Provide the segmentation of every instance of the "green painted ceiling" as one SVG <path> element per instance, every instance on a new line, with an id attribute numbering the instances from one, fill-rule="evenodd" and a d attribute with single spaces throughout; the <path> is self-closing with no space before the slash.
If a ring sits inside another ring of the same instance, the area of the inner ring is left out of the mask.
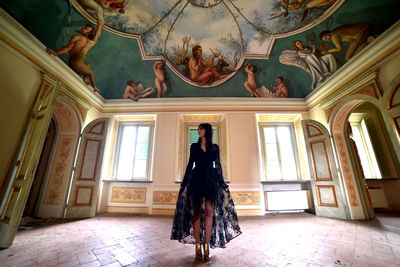
<path id="1" fill-rule="evenodd" d="M 256 77 L 257 87 L 263 85 L 269 88 L 272 83 L 276 84 L 275 79 L 279 76 L 283 76 L 289 89 L 289 97 L 300 98 L 307 96 L 312 90 L 311 86 L 312 80 L 311 75 L 301 68 L 280 63 L 279 58 L 284 50 L 293 50 L 292 45 L 293 40 L 300 40 L 307 45 L 310 40 L 314 40 L 318 46 L 325 43 L 319 39 L 319 33 L 325 30 L 331 30 L 342 25 L 361 22 L 373 24 L 373 34 L 380 34 L 388 28 L 399 19 L 398 11 L 400 6 L 400 0 L 347 0 L 337 7 L 332 14 L 311 28 L 300 33 L 285 37 L 275 39 L 268 59 L 259 57 L 255 59 L 242 56 L 242 62 L 236 65 L 238 71 L 231 78 L 224 81 L 219 85 L 206 88 L 188 83 L 177 71 L 172 65 L 165 67 L 166 77 L 168 89 L 165 97 L 250 97 L 250 93 L 242 86 L 247 80 L 247 76 L 242 67 L 249 63 L 257 67 Z M 112 26 L 115 30 L 105 29 L 97 43 L 89 52 L 86 58 L 94 73 L 97 86 L 100 90 L 103 97 L 107 99 L 121 99 L 125 89 L 127 80 L 143 83 L 144 87 L 155 87 L 153 65 L 157 59 L 142 59 L 142 53 L 139 47 L 138 40 L 132 37 L 138 36 L 139 30 L 132 30 L 130 37 L 121 36 L 118 32 L 118 21 L 123 20 L 123 14 L 112 17 L 105 17 L 106 25 Z M 0 0 L 0 6 L 4 9 L 46 46 L 53 49 L 57 49 L 67 44 L 69 39 L 76 31 L 89 22 L 88 18 L 94 22 L 95 18 L 78 11 L 68 0 L 42 0 L 30 1 L 16 0 L 12 1 Z M 223 5 L 227 7 L 236 5 L 238 14 L 234 16 L 239 21 L 240 13 L 244 13 L 254 21 L 261 20 L 258 25 L 270 25 L 271 12 L 266 14 L 267 10 L 252 10 L 248 7 L 240 6 L 244 2 L 239 0 L 228 1 L 215 1 L 220 4 L 215 7 L 201 10 L 204 17 L 210 15 L 213 20 L 213 37 L 218 36 L 217 28 L 220 21 L 217 13 L 214 9 Z M 305 5 L 312 0 L 306 0 L 301 10 L 295 11 L 290 9 L 287 17 L 280 17 L 273 20 L 276 25 L 274 29 L 279 29 L 284 32 L 287 28 L 276 26 L 280 24 L 300 24 L 299 19 L 305 9 Z M 246 51 L 253 35 L 246 33 L 246 27 L 241 27 L 242 35 L 245 36 L 244 47 L 241 51 Z M 146 3 L 146 10 L 151 10 L 151 4 L 156 5 L 157 1 L 144 1 L 127 0 L 127 7 L 141 2 Z M 213 1 L 171 1 L 176 2 L 183 6 L 194 8 L 196 4 Z M 334 54 L 339 63 L 339 67 L 345 63 L 344 56 L 348 46 L 345 42 L 344 51 Z M 280 1 L 266 0 L 265 4 L 270 6 L 270 10 L 280 11 Z M 202 44 L 207 41 L 199 37 L 200 33 L 185 32 Z M 309 12 L 308 18 L 303 22 L 305 26 L 314 22 L 313 13 Z M 192 22 L 183 16 L 179 17 L 175 20 L 183 22 L 182 30 L 186 20 L 188 26 Z M 320 8 L 320 13 L 315 13 L 316 17 L 329 11 L 329 7 Z M 155 56 L 163 59 L 162 51 L 155 49 Z M 68 64 L 68 54 L 62 54 L 60 58 Z M 220 27 L 222 37 L 229 29 Z M 181 8 L 183 15 L 187 11 Z M 160 16 L 166 14 L 160 11 Z M 156 97 L 155 93 L 149 97 Z"/>

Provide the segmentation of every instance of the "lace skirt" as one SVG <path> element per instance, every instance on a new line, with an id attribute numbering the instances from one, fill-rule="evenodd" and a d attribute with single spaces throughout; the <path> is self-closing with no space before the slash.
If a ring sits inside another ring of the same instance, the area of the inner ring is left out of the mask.
<path id="1" fill-rule="evenodd" d="M 177 202 L 172 228 L 171 239 L 187 244 L 195 244 L 195 239 L 192 225 L 194 208 L 200 206 L 201 211 L 200 220 L 201 229 L 200 234 L 201 243 L 204 243 L 204 213 L 205 199 L 213 201 L 213 211 L 212 230 L 210 238 L 210 247 L 213 248 L 217 247 L 224 248 L 229 241 L 241 234 L 241 231 L 238 222 L 238 220 L 233 201 L 229 192 L 225 190 L 216 182 L 213 192 L 210 196 L 204 195 L 193 195 L 194 184 L 196 183 L 192 176 L 187 185 L 180 190 Z M 218 179 L 213 179 L 214 181 L 218 181 Z"/>

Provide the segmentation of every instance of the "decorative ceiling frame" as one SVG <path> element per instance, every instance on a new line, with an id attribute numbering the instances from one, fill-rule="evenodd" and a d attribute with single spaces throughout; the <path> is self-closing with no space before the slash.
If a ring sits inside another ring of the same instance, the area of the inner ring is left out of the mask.
<path id="1" fill-rule="evenodd" d="M 241 43 L 241 53 L 242 55 L 235 67 L 227 76 L 210 84 L 200 85 L 187 77 L 179 71 L 176 68 L 164 54 L 157 55 L 147 55 L 143 42 L 142 35 L 157 27 L 177 6 L 185 0 L 181 0 L 177 0 L 175 4 L 150 28 L 138 34 L 128 33 L 121 32 L 110 27 L 105 24 L 102 28 L 116 35 L 137 40 L 141 55 L 143 60 L 162 60 L 166 62 L 171 71 L 177 75 L 181 79 L 190 85 L 202 88 L 208 88 L 215 87 L 226 82 L 234 76 L 235 76 L 242 66 L 246 59 L 263 59 L 268 60 L 276 40 L 298 34 L 308 30 L 323 22 L 337 10 L 346 0 L 338 0 L 334 3 L 320 16 L 303 27 L 300 28 L 287 33 L 277 34 L 273 34 L 264 27 L 261 27 L 252 22 L 243 14 L 238 6 L 231 0 L 220 0 L 206 6 L 198 4 L 193 0 L 186 0 L 187 2 L 179 11 L 173 22 L 169 25 L 167 37 L 165 39 L 163 49 L 163 54 L 166 50 L 166 45 L 173 27 L 181 14 L 189 4 L 191 4 L 197 7 L 210 8 L 217 6 L 219 4 L 223 4 L 231 14 L 239 30 Z M 228 1 L 233 6 L 243 19 L 258 31 L 269 36 L 270 40 L 267 45 L 265 54 L 255 54 L 245 53 L 244 49 L 245 45 L 243 38 L 243 34 L 235 15 L 228 5 L 224 2 Z M 91 23 L 96 24 L 95 18 L 88 13 L 76 0 L 69 0 L 72 6 Z"/>

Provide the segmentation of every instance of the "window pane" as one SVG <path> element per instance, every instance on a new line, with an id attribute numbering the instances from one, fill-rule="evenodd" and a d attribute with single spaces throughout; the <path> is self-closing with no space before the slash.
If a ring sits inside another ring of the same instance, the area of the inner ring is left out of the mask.
<path id="1" fill-rule="evenodd" d="M 277 129 L 277 134 L 279 145 L 281 158 L 282 170 L 282 180 L 293 180 L 297 179 L 297 171 L 293 144 L 291 130 L 290 126 L 279 126 Z"/>
<path id="2" fill-rule="evenodd" d="M 195 143 L 197 142 L 199 137 L 198 136 L 198 129 L 196 128 L 190 128 L 189 131 L 189 144 Z"/>
<path id="3" fill-rule="evenodd" d="M 365 141 L 370 160 L 371 160 L 371 169 L 374 171 L 373 178 L 382 178 L 382 176 L 379 167 L 374 150 L 372 146 L 372 144 L 366 125 L 364 118 L 361 123 L 361 128 Z"/>
<path id="4" fill-rule="evenodd" d="M 267 164 L 267 179 L 270 180 L 280 180 L 281 178 L 281 174 L 279 161 L 268 161 Z"/>
<path id="5" fill-rule="evenodd" d="M 141 126 L 140 128 L 139 126 L 138 135 L 138 142 L 146 142 L 147 144 L 149 137 L 149 131 L 150 127 L 148 126 Z"/>
<path id="6" fill-rule="evenodd" d="M 146 172 L 147 160 L 135 160 L 134 169 L 134 176 L 135 178 L 146 177 Z"/>
<path id="7" fill-rule="evenodd" d="M 264 127 L 264 133 L 265 143 L 276 143 L 275 127 Z"/>
<path id="8" fill-rule="evenodd" d="M 134 154 L 135 149 L 136 131 L 136 126 L 123 126 L 122 129 L 121 140 L 119 150 L 118 160 L 117 167 L 117 179 L 132 179 L 133 164 Z"/>
<path id="9" fill-rule="evenodd" d="M 136 160 L 143 159 L 147 159 L 148 145 L 148 143 L 139 143 L 141 144 L 137 144 L 136 155 L 135 161 Z"/>
<path id="10" fill-rule="evenodd" d="M 279 160 L 277 146 L 276 144 L 266 144 L 266 158 L 267 162 L 271 160 Z"/>

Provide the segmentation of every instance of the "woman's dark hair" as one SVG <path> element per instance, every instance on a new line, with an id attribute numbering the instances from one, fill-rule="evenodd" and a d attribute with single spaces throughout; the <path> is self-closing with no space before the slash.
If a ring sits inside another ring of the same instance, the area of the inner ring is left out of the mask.
<path id="1" fill-rule="evenodd" d="M 206 150 L 213 151 L 215 150 L 213 143 L 213 133 L 212 126 L 208 123 L 203 123 L 198 126 L 199 130 L 201 128 L 205 130 L 206 148 Z M 199 138 L 198 141 L 199 144 L 201 144 L 201 138 Z"/>

